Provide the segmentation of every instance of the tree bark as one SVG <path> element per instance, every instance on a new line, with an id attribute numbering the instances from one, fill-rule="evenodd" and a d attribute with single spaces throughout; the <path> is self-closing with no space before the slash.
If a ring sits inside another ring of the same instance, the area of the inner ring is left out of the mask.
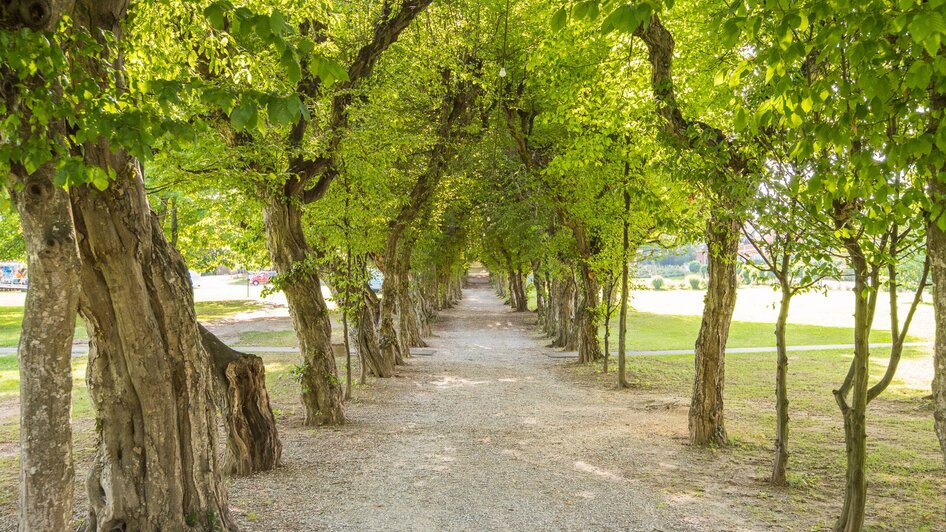
<path id="1" fill-rule="evenodd" d="M 80 264 L 68 193 L 53 184 L 56 170 L 50 162 L 31 175 L 15 171 L 11 189 L 11 197 L 18 210 L 24 240 L 29 276 L 22 329 L 17 352 L 20 377 L 20 447 L 19 522 L 21 531 L 67 530 L 72 528 L 74 481 L 71 420 L 72 363 L 72 345 L 80 291 L 79 276 Z"/>
<path id="2" fill-rule="evenodd" d="M 227 431 L 227 451 L 224 462 L 225 475 L 245 476 L 279 467 L 282 447 L 265 383 L 265 367 L 260 357 L 236 351 L 225 344 L 203 326 L 199 325 L 203 345 L 209 354 L 215 371 L 218 407 L 222 413 Z"/>
<path id="3" fill-rule="evenodd" d="M 212 401 L 212 380 L 210 360 L 201 343 L 187 267 L 165 238 L 160 226 L 149 209 L 138 161 L 103 144 L 85 146 L 87 162 L 116 170 L 118 178 L 102 193 L 86 185 L 70 189 L 82 266 L 82 287 L 80 307 L 90 338 L 88 372 L 89 394 L 96 412 L 97 452 L 88 477 L 89 513 L 86 530 L 180 530 L 195 526 L 228 530 L 233 529 L 216 449 L 217 428 Z"/>
<path id="4" fill-rule="evenodd" d="M 378 300 L 367 286 L 362 291 L 363 302 L 358 311 L 358 322 L 356 328 L 356 334 L 358 347 L 363 363 L 374 377 L 387 378 L 394 376 L 394 358 L 389 359 L 382 354 L 377 334 L 377 328 Z"/>
<path id="5" fill-rule="evenodd" d="M 865 470 L 867 449 L 866 418 L 869 372 L 869 338 L 871 317 L 868 277 L 868 265 L 859 245 L 850 238 L 845 244 L 854 272 L 855 282 L 854 287 L 855 301 L 854 358 L 847 376 L 841 387 L 833 392 L 843 416 L 844 424 L 847 460 L 845 494 L 842 511 L 835 525 L 835 531 L 858 532 L 863 529 L 864 514 L 866 505 L 867 487 Z M 849 391 L 853 391 L 849 404 L 846 398 Z"/>
<path id="6" fill-rule="evenodd" d="M 598 340 L 598 322 L 599 287 L 592 271 L 586 263 L 582 262 L 580 269 L 582 292 L 577 314 L 579 337 L 579 363 L 590 363 L 599 361 L 603 357 Z"/>
<path id="7" fill-rule="evenodd" d="M 946 213 L 945 209 L 937 218 L 931 219 L 927 229 L 927 250 L 933 281 L 933 300 L 935 333 L 934 354 L 934 378 L 932 384 L 935 430 L 946 462 L 946 233 L 939 225 Z M 944 206 L 946 202 L 946 163 L 942 166 L 929 168 L 932 175 L 929 185 L 929 195 L 934 205 Z M 946 93 L 931 92 L 931 115 L 929 131 L 934 132 L 939 129 L 946 107 Z"/>
<path id="8" fill-rule="evenodd" d="M 788 363 L 786 331 L 788 315 L 792 294 L 787 279 L 782 279 L 782 284 L 780 305 L 775 330 L 777 354 L 775 398 L 776 396 L 776 431 L 774 461 L 770 482 L 776 485 L 785 485 L 787 464 L 789 456 L 788 448 L 789 434 L 789 403 L 787 389 Z M 784 271 L 781 275 L 788 275 Z"/>
<path id="9" fill-rule="evenodd" d="M 709 277 L 701 326 L 695 346 L 695 375 L 692 400 L 689 415 L 689 426 L 690 442 L 695 445 L 726 445 L 728 441 L 724 422 L 723 403 L 725 350 L 736 299 L 737 276 L 736 267 L 740 226 L 738 221 L 715 211 L 707 224 L 707 241 L 709 262 L 708 271 Z"/>
<path id="10" fill-rule="evenodd" d="M 331 343 L 331 326 L 326 305 L 322 295 L 320 278 L 311 263 L 311 252 L 306 242 L 302 224 L 302 213 L 297 203 L 290 199 L 274 195 L 266 198 L 263 210 L 264 224 L 270 255 L 279 274 L 284 276 L 281 287 L 286 296 L 304 362 L 302 374 L 302 401 L 306 410 L 304 423 L 309 426 L 342 424 L 345 420 L 342 403 L 342 393 Z"/>
<path id="11" fill-rule="evenodd" d="M 516 270 L 514 275 L 516 295 L 516 304 L 515 308 L 516 312 L 524 312 L 528 311 L 528 299 L 525 288 L 525 280 L 521 268 Z"/>
<path id="12" fill-rule="evenodd" d="M 382 285 L 381 314 L 378 329 L 379 345 L 386 364 L 395 365 L 404 365 L 404 353 L 402 353 L 402 343 L 395 327 L 397 305 L 400 295 L 399 277 L 396 273 L 396 251 L 386 249 L 385 259 L 381 265 L 384 273 L 384 279 Z"/>

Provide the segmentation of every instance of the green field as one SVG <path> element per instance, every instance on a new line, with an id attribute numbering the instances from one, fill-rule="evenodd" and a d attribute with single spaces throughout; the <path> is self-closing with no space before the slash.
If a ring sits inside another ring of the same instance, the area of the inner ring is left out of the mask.
<path id="1" fill-rule="evenodd" d="M 195 307 L 198 315 L 198 319 L 206 321 L 228 317 L 243 312 L 260 308 L 261 304 L 254 301 L 235 300 L 228 301 L 196 302 Z M 13 347 L 17 346 L 21 330 L 24 308 L 20 306 L 2 306 L 0 310 L 0 347 Z M 80 340 L 87 338 L 86 332 L 80 318 L 76 324 L 75 339 Z"/>
<path id="2" fill-rule="evenodd" d="M 822 502 L 835 501 L 844 484 L 845 454 L 842 417 L 831 393 L 842 381 L 852 358 L 845 350 L 790 353 L 788 386 L 791 412 L 790 438 L 789 489 L 768 488 L 761 480 L 769 474 L 775 423 L 773 391 L 775 362 L 772 353 L 726 354 L 726 428 L 732 444 L 728 449 L 730 460 L 751 465 L 762 497 L 777 497 L 800 513 L 808 512 L 821 521 L 813 530 L 830 529 L 835 512 L 814 506 Z M 930 356 L 925 348 L 906 348 L 898 376 L 887 390 L 871 404 L 869 411 L 868 469 L 869 495 L 867 530 L 884 530 L 892 523 L 897 523 L 897 530 L 931 530 L 930 523 L 941 523 L 945 488 L 942 457 L 934 431 L 928 379 L 921 375 L 908 377 L 907 365 L 920 364 Z M 688 355 L 636 356 L 629 359 L 628 368 L 632 388 L 625 392 L 631 396 L 615 399 L 633 404 L 635 394 L 674 400 L 681 416 L 685 416 L 693 378 L 693 357 Z M 613 387 L 614 369 L 606 376 L 597 365 L 574 365 L 578 373 L 597 379 L 602 386 Z M 872 382 L 877 382 L 886 367 L 886 357 L 877 357 L 871 365 Z M 763 515 L 780 529 L 784 514 Z M 685 479 L 677 479 L 680 490 L 686 490 Z"/>
<path id="3" fill-rule="evenodd" d="M 671 315 L 637 312 L 631 312 L 628 318 L 627 349 L 632 351 L 692 349 L 701 323 L 701 317 L 689 315 Z M 828 327 L 811 325 L 789 324 L 787 328 L 787 337 L 789 344 L 797 346 L 853 343 L 853 329 L 842 327 Z M 775 345 L 774 324 L 768 323 L 734 321 L 731 326 L 729 339 L 727 345 L 731 347 L 767 347 Z M 871 341 L 880 343 L 890 341 L 890 333 L 884 329 L 872 332 Z M 618 321 L 616 317 L 611 320 L 610 346 L 616 346 L 618 331 Z M 602 325 L 601 335 L 603 339 L 604 329 Z"/>

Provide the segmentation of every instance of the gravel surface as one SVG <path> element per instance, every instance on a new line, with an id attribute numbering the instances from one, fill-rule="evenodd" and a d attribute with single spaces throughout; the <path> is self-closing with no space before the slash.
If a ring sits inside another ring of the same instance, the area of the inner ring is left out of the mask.
<path id="1" fill-rule="evenodd" d="M 231 507 L 244 530 L 717 530 L 761 530 L 769 526 L 752 520 L 751 513 L 710 488 L 686 494 L 667 489 L 659 476 L 682 473 L 688 459 L 679 442 L 648 429 L 646 409 L 620 403 L 628 400 L 603 389 L 581 385 L 563 375 L 560 360 L 550 358 L 534 330 L 534 314 L 509 312 L 489 290 L 467 290 L 459 307 L 442 313 L 430 342 L 431 356 L 414 356 L 394 379 L 374 380 L 367 387 L 356 389 L 356 398 L 346 408 L 350 423 L 340 428 L 309 429 L 301 426 L 301 413 L 292 405 L 274 405 L 281 411 L 280 428 L 284 446 L 283 468 L 230 483 Z"/>

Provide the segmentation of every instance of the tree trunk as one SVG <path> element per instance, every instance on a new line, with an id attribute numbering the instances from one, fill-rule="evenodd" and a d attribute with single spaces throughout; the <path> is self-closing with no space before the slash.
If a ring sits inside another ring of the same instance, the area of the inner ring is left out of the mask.
<path id="1" fill-rule="evenodd" d="M 610 324 L 613 311 L 613 299 L 614 281 L 613 277 L 609 277 L 609 279 L 604 290 L 605 304 L 605 311 L 604 315 L 605 319 L 604 328 L 604 342 L 603 365 L 603 371 L 606 375 L 609 371 L 610 353 Z"/>
<path id="2" fill-rule="evenodd" d="M 522 271 L 519 268 L 514 275 L 516 295 L 516 304 L 515 308 L 516 312 L 524 312 L 528 311 L 528 299 L 525 287 L 525 279 Z"/>
<path id="3" fill-rule="evenodd" d="M 17 352 L 20 378 L 20 445 L 19 520 L 21 531 L 67 530 L 72 528 L 74 477 L 71 422 L 72 346 L 80 290 L 79 279 L 79 258 L 68 193 L 53 184 L 56 170 L 50 162 L 31 175 L 15 171 L 16 180 L 11 195 L 19 213 L 27 258 L 29 280 L 20 339 Z"/>
<path id="4" fill-rule="evenodd" d="M 701 327 L 695 346 L 695 377 L 689 417 L 690 442 L 695 445 L 726 445 L 728 441 L 724 423 L 723 402 L 725 349 L 736 300 L 737 277 L 736 268 L 740 225 L 738 221 L 714 212 L 707 224 L 707 242 L 709 262 L 709 278 Z"/>
<path id="5" fill-rule="evenodd" d="M 263 210 L 264 224 L 270 255 L 279 274 L 284 276 L 280 286 L 286 296 L 304 362 L 302 374 L 302 400 L 306 410 L 304 423 L 309 426 L 342 424 L 345 420 L 342 404 L 342 393 L 331 343 L 331 326 L 326 305 L 323 298 L 319 276 L 309 262 L 311 256 L 302 227 L 302 213 L 293 200 L 273 195 L 266 199 Z"/>
<path id="6" fill-rule="evenodd" d="M 628 251 L 628 224 L 625 218 L 623 233 L 623 243 L 620 304 L 619 319 L 618 344 L 618 375 L 617 380 L 619 388 L 625 388 L 629 386 L 626 373 L 627 318 L 629 298 L 629 280 Z"/>
<path id="7" fill-rule="evenodd" d="M 934 355 L 934 378 L 932 384 L 935 430 L 939 440 L 944 459 L 946 461 L 946 232 L 939 225 L 946 213 L 942 211 L 937 218 L 930 220 L 927 230 L 927 252 L 930 262 L 933 285 L 933 301 L 935 332 Z M 930 169 L 933 176 L 930 181 L 929 188 L 930 197 L 933 203 L 941 206 L 946 204 L 946 178 L 943 174 L 946 170 L 946 164 L 939 168 L 934 167 Z M 936 131 L 946 110 L 946 93 L 932 93 L 930 131 Z"/>
<path id="8" fill-rule="evenodd" d="M 546 298 L 544 281 L 540 272 L 540 263 L 537 261 L 532 261 L 533 284 L 536 291 L 536 311 L 538 323 L 544 330 L 546 318 Z"/>
<path id="9" fill-rule="evenodd" d="M 358 322 L 356 328 L 356 334 L 358 347 L 363 363 L 374 377 L 387 378 L 394 376 L 394 359 L 383 356 L 379 343 L 377 333 L 377 309 L 378 303 L 377 299 L 368 287 L 364 287 L 362 292 L 363 302 L 358 311 Z"/>
<path id="10" fill-rule="evenodd" d="M 184 261 L 167 242 L 157 220 L 149 210 L 139 163 L 121 152 L 114 153 L 105 144 L 85 146 L 87 162 L 116 170 L 119 177 L 102 193 L 86 185 L 70 189 L 82 265 L 80 311 L 85 320 L 90 339 L 87 379 L 90 397 L 96 412 L 97 452 L 88 477 L 89 514 L 86 530 L 182 530 L 196 525 L 211 529 L 235 529 L 227 507 L 227 496 L 216 451 L 217 427 L 212 400 L 212 377 L 209 356 L 203 348 L 194 311 L 192 290 Z"/>
<path id="11" fill-rule="evenodd" d="M 599 361 L 603 357 L 598 340 L 598 323 L 599 287 L 589 266 L 583 262 L 580 268 L 582 293 L 577 313 L 579 337 L 579 363 L 590 363 Z"/>
<path id="12" fill-rule="evenodd" d="M 544 329 L 546 334 L 549 338 L 557 338 L 559 324 L 558 319 L 557 306 L 560 295 L 558 292 L 558 285 L 551 277 L 549 273 L 546 273 L 545 280 L 547 291 L 545 318 L 545 325 Z"/>
<path id="13" fill-rule="evenodd" d="M 844 424 L 847 460 L 845 495 L 842 511 L 835 525 L 835 531 L 856 532 L 862 531 L 865 514 L 867 487 L 865 470 L 867 449 L 866 418 L 869 372 L 869 356 L 870 308 L 868 278 L 868 266 L 859 246 L 850 241 L 846 245 L 854 271 L 855 279 L 854 289 L 855 301 L 854 359 L 844 383 L 834 393 L 844 419 Z M 849 390 L 852 391 L 850 404 L 846 398 Z"/>
<path id="14" fill-rule="evenodd" d="M 393 254 L 386 254 L 386 259 L 383 265 L 384 278 L 382 286 L 381 316 L 378 328 L 379 345 L 386 364 L 395 365 L 404 364 L 401 342 L 395 329 L 396 307 L 399 296 L 399 280 L 396 274 L 396 266 L 392 263 L 397 260 Z"/>
<path id="15" fill-rule="evenodd" d="M 774 463 L 770 482 L 776 485 L 785 485 L 787 464 L 789 456 L 788 450 L 789 430 L 789 402 L 787 393 L 788 360 L 787 349 L 786 330 L 789 307 L 792 295 L 787 279 L 782 279 L 782 295 L 775 330 L 777 352 L 776 383 L 775 395 L 776 399 L 776 431 Z"/>
<path id="16" fill-rule="evenodd" d="M 227 431 L 227 449 L 224 468 L 225 474 L 236 476 L 247 476 L 258 472 L 271 470 L 279 467 L 282 448 L 265 383 L 265 367 L 260 357 L 236 351 L 225 344 L 203 326 L 199 325 L 203 345 L 211 357 L 216 377 L 218 407 L 222 413 Z"/>
<path id="17" fill-rule="evenodd" d="M 398 294 L 398 315 L 402 354 L 407 357 L 410 347 L 427 347 L 421 336 L 414 303 L 411 296 L 410 267 L 410 257 L 413 245 L 412 237 L 404 238 L 400 251 L 400 256 L 396 263 L 399 289 Z"/>

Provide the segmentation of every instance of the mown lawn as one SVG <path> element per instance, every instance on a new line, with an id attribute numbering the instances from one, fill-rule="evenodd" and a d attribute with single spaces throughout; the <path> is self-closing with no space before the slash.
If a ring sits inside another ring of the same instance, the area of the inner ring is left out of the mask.
<path id="1" fill-rule="evenodd" d="M 627 349 L 634 351 L 692 349 L 701 323 L 701 317 L 690 315 L 671 315 L 637 312 L 631 312 L 628 317 L 628 328 Z M 802 346 L 806 345 L 853 344 L 853 329 L 842 327 L 831 327 L 796 324 L 789 324 L 787 330 L 787 338 L 790 345 Z M 734 321 L 731 326 L 729 339 L 727 345 L 731 347 L 767 347 L 775 345 L 774 324 L 758 322 L 744 322 Z M 871 335 L 871 341 L 878 343 L 887 342 L 891 339 L 889 331 L 875 330 Z M 616 316 L 610 323 L 610 344 L 614 349 L 618 336 L 618 320 Z M 604 329 L 602 325 L 601 335 L 603 339 Z"/>
<path id="2" fill-rule="evenodd" d="M 261 307 L 260 303 L 250 300 L 235 300 L 231 301 L 221 301 L 199 302 L 194 304 L 200 320 L 213 320 L 231 316 L 242 312 L 256 309 Z M 22 306 L 0 306 L 0 347 L 16 347 L 19 340 L 24 310 Z M 87 335 L 80 318 L 76 326 L 75 336 L 77 340 L 86 339 Z"/>
<path id="3" fill-rule="evenodd" d="M 776 525 L 794 530 L 818 530 L 831 528 L 844 486 L 845 452 L 842 419 L 832 393 L 842 381 L 852 356 L 847 351 L 790 352 L 789 380 L 790 436 L 789 488 L 769 487 L 764 481 L 770 471 L 774 434 L 774 353 L 726 355 L 726 425 L 732 446 L 716 452 L 731 453 L 734 462 L 750 464 L 755 468 L 754 483 L 758 486 L 759 514 Z M 946 486 L 946 473 L 933 425 L 929 385 L 924 372 L 910 372 L 908 366 L 928 364 L 928 348 L 906 348 L 898 376 L 884 394 L 871 403 L 868 414 L 869 453 L 868 464 L 868 530 L 943 530 Z M 693 378 L 693 358 L 689 355 L 635 356 L 628 360 L 632 388 L 627 394 L 667 395 L 687 407 Z M 604 386 L 613 386 L 614 372 L 605 376 L 597 366 L 575 366 L 580 374 L 592 374 Z M 886 356 L 876 352 L 871 365 L 872 383 L 878 381 L 886 366 Z M 786 524 L 784 514 L 766 514 L 784 504 L 806 519 Z M 616 400 L 633 401 L 633 396 Z M 774 506 L 769 499 L 782 501 Z"/>

